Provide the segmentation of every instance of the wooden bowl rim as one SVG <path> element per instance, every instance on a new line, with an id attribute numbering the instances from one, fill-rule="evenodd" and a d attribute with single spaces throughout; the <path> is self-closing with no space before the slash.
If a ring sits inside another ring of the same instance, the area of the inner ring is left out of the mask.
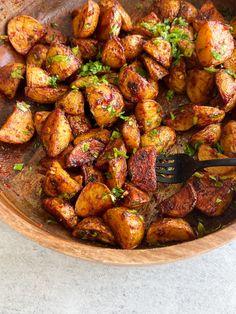
<path id="1" fill-rule="evenodd" d="M 70 256 L 89 261 L 94 261 L 106 264 L 119 265 L 128 265 L 139 266 L 169 263 L 199 255 L 223 245 L 236 238 L 236 222 L 235 222 L 221 230 L 199 239 L 167 247 L 159 248 L 142 249 L 132 250 L 125 250 L 91 246 L 80 242 L 72 241 L 60 238 L 43 229 L 36 223 L 20 211 L 6 196 L 4 192 L 0 192 L 0 219 L 19 233 L 45 247 Z"/>

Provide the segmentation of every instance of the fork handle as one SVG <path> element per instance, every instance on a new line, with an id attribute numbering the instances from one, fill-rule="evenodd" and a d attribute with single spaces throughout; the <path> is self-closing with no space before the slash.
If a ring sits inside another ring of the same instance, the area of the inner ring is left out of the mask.
<path id="1" fill-rule="evenodd" d="M 236 158 L 224 158 L 226 159 L 209 160 L 203 161 L 199 161 L 197 164 L 197 170 L 204 168 L 210 167 L 227 166 L 236 166 Z"/>

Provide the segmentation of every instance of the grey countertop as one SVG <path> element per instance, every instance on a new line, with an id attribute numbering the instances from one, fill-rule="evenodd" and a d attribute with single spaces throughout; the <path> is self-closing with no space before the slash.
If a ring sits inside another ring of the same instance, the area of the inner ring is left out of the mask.
<path id="1" fill-rule="evenodd" d="M 109 313 L 176 314 L 201 314 L 236 313 L 236 242 L 202 256 L 168 265 L 145 267 L 115 267 L 77 260 L 46 249 L 26 239 L 8 227 L 0 223 L 0 314 L 11 314 L 18 313 L 29 314 L 33 313 L 42 314 L 68 314 L 80 313 L 87 314 L 100 313 L 104 314 Z"/>

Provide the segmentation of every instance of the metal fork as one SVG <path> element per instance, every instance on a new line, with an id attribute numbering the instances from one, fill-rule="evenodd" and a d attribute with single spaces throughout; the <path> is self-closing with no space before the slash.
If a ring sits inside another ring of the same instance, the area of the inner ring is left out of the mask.
<path id="1" fill-rule="evenodd" d="M 161 155 L 157 156 L 156 165 L 157 181 L 162 183 L 173 184 L 178 183 L 182 183 L 186 181 L 196 172 L 201 169 L 209 167 L 228 166 L 236 166 L 236 158 L 230 158 L 213 160 L 201 161 L 197 161 L 185 154 L 176 154 L 174 155 Z"/>

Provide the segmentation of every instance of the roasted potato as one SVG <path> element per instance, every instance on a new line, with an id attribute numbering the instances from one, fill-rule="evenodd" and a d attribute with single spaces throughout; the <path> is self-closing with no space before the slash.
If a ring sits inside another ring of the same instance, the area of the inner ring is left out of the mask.
<path id="1" fill-rule="evenodd" d="M 165 200 L 158 205 L 158 209 L 162 215 L 167 216 L 174 218 L 182 218 L 189 214 L 194 208 L 196 204 L 197 200 L 197 195 L 191 183 L 187 183 L 181 190 Z"/>
<path id="2" fill-rule="evenodd" d="M 117 37 L 113 37 L 107 41 L 103 49 L 102 54 L 102 60 L 103 64 L 104 64 L 111 67 L 112 68 L 118 69 L 122 67 L 126 62 L 126 59 L 123 46 L 122 47 L 121 39 Z"/>
<path id="3" fill-rule="evenodd" d="M 76 212 L 76 214 L 80 217 L 98 216 L 103 214 L 107 209 L 111 208 L 113 204 L 112 199 L 112 194 L 108 187 L 105 185 L 99 182 L 89 182 L 84 188 L 80 194 L 76 202 L 75 208 Z"/>
<path id="4" fill-rule="evenodd" d="M 92 85 L 86 88 L 86 93 L 90 108 L 91 111 L 97 123 L 100 127 L 109 126 L 113 124 L 118 118 L 120 113 L 123 111 L 124 105 L 123 97 L 117 88 L 110 84 L 108 85 L 103 83 L 98 85 Z"/>
<path id="5" fill-rule="evenodd" d="M 68 144 L 70 145 L 61 153 L 58 156 L 54 157 L 50 157 L 46 156 L 40 160 L 40 164 L 45 172 L 51 168 L 49 167 L 52 167 L 54 161 L 58 162 L 64 170 L 66 167 L 66 158 L 67 156 L 73 149 L 74 148 L 72 144 Z M 79 175 L 72 175 L 71 177 L 82 186 L 83 180 L 80 179 L 81 176 Z"/>
<path id="6" fill-rule="evenodd" d="M 176 36 L 178 39 L 178 36 L 182 38 L 176 42 L 180 49 L 180 52 L 182 52 L 183 56 L 189 58 L 194 54 L 195 50 L 194 35 L 193 28 L 189 25 L 173 25 L 170 30 L 171 35 L 175 38 Z"/>
<path id="7" fill-rule="evenodd" d="M 99 51 L 99 43 L 98 41 L 94 39 L 80 38 L 75 38 L 72 40 L 72 44 L 76 47 L 78 47 L 82 57 L 85 60 L 91 60 L 95 59 Z"/>
<path id="8" fill-rule="evenodd" d="M 139 56 L 143 50 L 144 38 L 142 35 L 137 35 L 133 34 L 135 35 L 128 35 L 121 39 L 121 43 L 124 49 L 124 54 L 126 59 L 128 60 L 132 60 Z"/>
<path id="9" fill-rule="evenodd" d="M 54 27 L 47 26 L 45 30 L 46 33 L 45 34 L 41 39 L 40 42 L 44 43 L 49 45 L 58 43 L 65 44 L 67 43 L 67 36 L 66 36 L 60 31 Z"/>
<path id="10" fill-rule="evenodd" d="M 30 65 L 27 65 L 26 71 L 26 75 L 27 87 L 31 88 L 44 87 L 50 87 L 50 76 L 47 72 L 42 69 L 41 68 Z"/>
<path id="11" fill-rule="evenodd" d="M 84 97 L 82 93 L 78 90 L 73 90 L 69 91 L 58 100 L 55 105 L 57 107 L 55 108 L 60 108 L 66 113 L 72 115 L 83 115 L 84 113 Z"/>
<path id="12" fill-rule="evenodd" d="M 44 68 L 46 64 L 46 58 L 48 51 L 48 47 L 44 45 L 40 44 L 36 44 L 29 52 L 27 56 L 26 61 L 27 65 L 30 65 L 41 68 L 43 67 Z"/>
<path id="13" fill-rule="evenodd" d="M 25 65 L 20 63 L 10 63 L 0 68 L 0 92 L 10 99 L 13 99 L 15 96 L 20 83 L 23 78 L 24 80 L 25 69 Z"/>
<path id="14" fill-rule="evenodd" d="M 34 126 L 32 114 L 29 105 L 23 102 L 17 102 L 11 114 L 7 119 L 0 129 L 0 141 L 12 144 L 22 144 L 27 142 L 33 137 L 34 133 Z"/>
<path id="15" fill-rule="evenodd" d="M 89 182 L 97 182 L 104 183 L 104 180 L 102 172 L 96 168 L 92 165 L 84 165 L 81 167 L 84 180 L 86 186 Z"/>
<path id="16" fill-rule="evenodd" d="M 157 154 L 159 154 L 167 151 L 170 147 L 174 145 L 176 141 L 176 135 L 175 131 L 171 128 L 167 126 L 161 126 L 159 127 L 154 129 L 146 133 L 141 136 L 141 143 L 142 147 L 145 147 L 151 145 L 155 146 Z"/>
<path id="17" fill-rule="evenodd" d="M 150 77 L 155 81 L 161 80 L 163 78 L 169 74 L 169 72 L 164 67 L 159 64 L 153 59 L 152 58 L 147 56 L 148 55 L 144 55 L 142 58 L 142 59 Z"/>
<path id="18" fill-rule="evenodd" d="M 176 65 L 175 63 L 171 66 L 168 77 L 166 77 L 165 81 L 169 89 L 174 91 L 176 93 L 181 94 L 185 92 L 186 90 L 187 80 L 186 65 L 183 59 L 181 57 L 181 59 Z"/>
<path id="19" fill-rule="evenodd" d="M 82 115 L 67 115 L 67 119 L 70 125 L 72 131 L 72 135 L 73 133 L 74 137 L 76 137 L 83 134 L 88 132 L 91 128 L 91 125 L 89 121 L 85 116 L 86 115 L 80 114 Z"/>
<path id="20" fill-rule="evenodd" d="M 82 189 L 82 185 L 80 184 L 71 177 L 62 167 L 58 161 L 54 160 L 51 165 L 51 166 L 47 172 L 45 178 L 43 182 L 43 189 L 46 195 L 54 197 L 58 196 L 61 198 L 69 199 L 73 197 Z"/>
<path id="21" fill-rule="evenodd" d="M 158 62 L 166 68 L 169 68 L 171 64 L 172 56 L 171 50 L 171 46 L 169 42 L 160 37 L 156 37 L 158 38 L 154 38 L 148 41 L 143 45 L 143 49 Z"/>
<path id="22" fill-rule="evenodd" d="M 232 201 L 233 197 L 232 184 L 232 180 L 222 180 L 216 181 L 206 175 L 205 175 L 200 178 L 194 178 L 193 183 L 194 188 L 197 194 L 197 199 L 196 208 L 208 216 L 219 216 L 223 214 Z"/>
<path id="23" fill-rule="evenodd" d="M 202 66 L 208 67 L 218 65 L 224 63 L 232 55 L 234 48 L 234 41 L 233 37 L 230 32 L 230 27 L 224 25 L 219 22 L 209 21 L 204 24 L 201 28 L 198 34 L 196 41 L 196 51 L 199 61 Z"/>
<path id="24" fill-rule="evenodd" d="M 45 104 L 49 104 L 54 103 L 59 99 L 66 93 L 68 89 L 67 86 L 63 85 L 59 85 L 55 88 L 51 87 L 26 87 L 25 90 L 25 95 L 32 100 L 38 103 Z"/>
<path id="25" fill-rule="evenodd" d="M 121 129 L 121 133 L 128 151 L 132 153 L 134 149 L 138 149 L 138 148 L 140 145 L 140 132 L 138 124 L 136 119 L 134 115 L 131 115 L 122 125 Z"/>
<path id="26" fill-rule="evenodd" d="M 73 54 L 70 48 L 62 44 L 58 43 L 51 45 L 48 51 L 46 61 L 46 67 L 48 72 L 52 75 L 58 75 L 58 76 L 60 80 L 64 80 L 70 76 L 75 72 L 76 72 L 81 65 L 81 60 Z"/>
<path id="27" fill-rule="evenodd" d="M 163 114 L 163 110 L 160 104 L 153 100 L 145 100 L 143 101 L 138 103 L 136 107 L 135 108 L 135 116 L 138 122 L 140 128 L 143 133 L 149 132 L 150 131 L 155 128 L 159 127 L 162 121 Z"/>
<path id="28" fill-rule="evenodd" d="M 194 115 L 194 120 L 195 124 L 199 127 L 204 127 L 208 125 L 221 122 L 224 118 L 225 116 L 225 112 L 215 107 L 203 106 L 194 105 L 193 107 Z"/>
<path id="29" fill-rule="evenodd" d="M 230 70 L 234 72 L 236 72 L 236 48 L 234 48 L 233 52 L 230 58 L 225 61 L 224 64 L 224 68 L 228 70 Z"/>
<path id="30" fill-rule="evenodd" d="M 189 23 L 193 23 L 195 20 L 197 16 L 198 12 L 197 8 L 191 3 L 187 1 L 181 1 L 180 5 L 180 9 L 178 15 L 178 16 L 183 18 L 184 19 Z"/>
<path id="31" fill-rule="evenodd" d="M 85 240 L 100 242 L 107 244 L 114 245 L 115 243 L 114 235 L 113 234 L 109 227 L 104 222 L 101 218 L 95 217 L 87 217 L 82 220 L 76 227 L 73 232 L 73 236 Z"/>
<path id="32" fill-rule="evenodd" d="M 98 4 L 92 0 L 88 0 L 86 4 L 82 7 L 78 14 L 73 18 L 72 23 L 72 27 L 73 33 L 75 38 L 87 38 L 91 36 L 95 31 L 97 27 L 99 19 L 100 12 L 100 8 Z"/>
<path id="33" fill-rule="evenodd" d="M 232 32 L 234 39 L 236 36 L 236 17 L 235 17 L 230 21 L 230 25 L 232 26 L 233 29 Z"/>
<path id="34" fill-rule="evenodd" d="M 107 210 L 103 217 L 105 222 L 109 225 L 115 237 L 116 242 L 118 243 L 121 248 L 126 249 L 133 249 L 138 246 L 141 242 L 144 236 L 144 224 L 142 216 L 135 212 L 125 207 L 118 207 L 112 208 Z"/>
<path id="35" fill-rule="evenodd" d="M 204 143 L 210 145 L 216 144 L 220 139 L 221 135 L 221 125 L 219 124 L 210 124 L 203 129 L 192 135 L 190 139 L 190 143 L 195 144 L 200 143 Z"/>
<path id="36" fill-rule="evenodd" d="M 184 220 L 180 218 L 162 218 L 155 221 L 157 222 L 152 223 L 148 230 L 146 237 L 146 240 L 148 244 L 153 245 L 160 243 L 177 242 L 189 241 L 194 239 L 195 237 L 194 231 L 187 221 Z"/>
<path id="37" fill-rule="evenodd" d="M 133 28 L 133 32 L 136 34 L 139 34 L 146 37 L 147 36 L 151 37 L 152 35 L 153 37 L 153 32 L 149 29 L 156 24 L 161 23 L 161 21 L 153 11 L 146 16 L 142 18 L 135 24 Z"/>
<path id="38" fill-rule="evenodd" d="M 37 132 L 38 135 L 41 135 L 41 131 L 44 124 L 46 120 L 50 113 L 49 111 L 39 111 L 41 112 L 36 112 L 34 118 L 34 122 L 35 128 Z"/>
<path id="39" fill-rule="evenodd" d="M 111 133 L 109 130 L 96 128 L 94 129 L 92 129 L 87 132 L 83 134 L 81 134 L 74 140 L 74 144 L 76 145 L 85 140 L 89 140 L 89 139 L 93 138 L 105 144 L 107 144 L 109 141 L 110 137 L 110 133 Z"/>
<path id="40" fill-rule="evenodd" d="M 222 129 L 221 137 L 220 139 L 220 143 L 226 156 L 235 158 L 236 156 L 236 121 L 232 120 L 230 120 L 230 121 L 226 123 Z"/>
<path id="41" fill-rule="evenodd" d="M 18 53 L 23 54 L 21 55 L 26 55 L 29 51 L 42 36 L 44 35 L 45 31 L 44 27 L 36 20 L 29 16 L 24 15 L 20 16 L 16 16 L 10 20 L 7 26 L 7 31 L 8 37 L 12 45 Z"/>
<path id="42" fill-rule="evenodd" d="M 212 94 L 214 87 L 214 75 L 204 70 L 199 70 L 201 69 L 194 68 L 188 72 L 187 78 L 186 91 L 189 98 L 193 103 L 204 103 L 209 101 L 212 95 Z"/>
<path id="43" fill-rule="evenodd" d="M 135 154 L 131 156 L 128 162 L 128 169 L 130 178 L 132 183 L 139 188 L 144 191 L 149 192 L 155 192 L 157 188 L 156 165 L 156 151 L 155 146 L 150 146 L 138 149 Z"/>
<path id="44" fill-rule="evenodd" d="M 122 24 L 121 25 L 121 29 L 127 32 L 130 32 L 132 30 L 133 26 L 133 24 L 130 16 L 129 15 L 120 3 L 118 1 L 118 9 L 121 16 L 121 20 Z"/>
<path id="45" fill-rule="evenodd" d="M 165 117 L 164 122 L 167 126 L 172 128 L 176 131 L 187 131 L 193 127 L 195 123 L 194 118 L 194 113 L 192 105 L 184 105 L 174 110 L 169 114 Z"/>
<path id="46" fill-rule="evenodd" d="M 125 183 L 123 186 L 123 190 L 125 191 L 125 195 L 123 199 L 122 200 L 122 206 L 124 206 L 133 209 L 139 208 L 149 203 L 150 202 L 150 198 L 149 194 L 139 189 L 132 184 L 130 183 Z"/>
<path id="47" fill-rule="evenodd" d="M 121 188 L 125 182 L 127 175 L 127 165 L 126 160 L 123 156 L 109 160 L 108 165 L 108 171 L 106 174 L 106 179 L 107 177 L 106 183 L 107 185 L 111 190 L 116 187 Z"/>
<path id="48" fill-rule="evenodd" d="M 155 1 L 155 8 L 157 11 L 161 16 L 164 21 L 164 19 L 168 19 L 171 21 L 175 20 L 174 19 L 178 14 L 180 9 L 180 5 L 181 1 L 179 0 L 159 0 Z"/>
<path id="49" fill-rule="evenodd" d="M 236 103 L 236 79 L 230 75 L 227 71 L 228 70 L 220 70 L 216 75 L 216 84 L 220 93 L 222 99 L 224 104 L 223 109 L 227 112 L 231 110 L 235 107 Z"/>
<path id="50" fill-rule="evenodd" d="M 41 137 L 40 137 L 43 145 L 49 157 L 55 157 L 61 153 L 69 144 L 70 143 L 72 134 L 71 129 L 69 123 L 66 118 L 65 114 L 61 109 L 57 108 L 49 114 L 42 128 L 41 133 Z"/>
<path id="51" fill-rule="evenodd" d="M 78 219 L 75 213 L 75 211 L 73 207 L 69 203 L 64 200 L 60 198 L 47 198 L 43 200 L 43 206 L 46 211 L 51 215 L 55 217 L 58 222 L 63 224 L 66 229 L 73 230 L 76 226 L 78 222 Z"/>

